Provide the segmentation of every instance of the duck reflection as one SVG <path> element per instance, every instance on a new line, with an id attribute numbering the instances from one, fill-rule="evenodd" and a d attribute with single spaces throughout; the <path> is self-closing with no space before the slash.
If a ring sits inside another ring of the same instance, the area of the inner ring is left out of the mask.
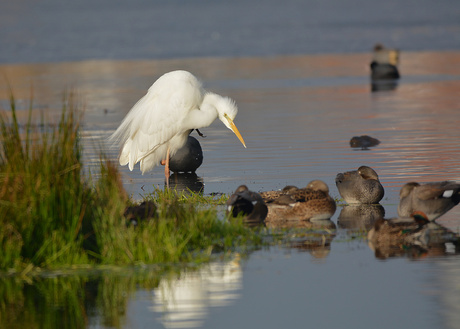
<path id="1" fill-rule="evenodd" d="M 372 80 L 371 83 L 371 90 L 372 92 L 385 91 L 391 91 L 396 89 L 398 85 L 398 81 L 396 80 Z"/>
<path id="2" fill-rule="evenodd" d="M 161 322 L 167 328 L 193 328 L 200 327 L 208 315 L 209 307 L 223 307 L 231 304 L 240 297 L 239 291 L 242 287 L 242 273 L 238 256 L 235 260 L 224 262 L 216 262 L 203 267 L 196 271 L 188 270 L 172 278 L 164 279 L 160 282 L 158 287 L 154 292 L 154 305 L 150 308 L 156 312 L 162 313 Z"/>
<path id="3" fill-rule="evenodd" d="M 359 231 L 363 230 L 368 231 L 373 227 L 376 220 L 383 218 L 385 214 L 385 210 L 383 206 L 379 204 L 355 204 L 351 205 L 344 205 L 338 217 L 337 221 L 337 225 L 341 228 Z"/>
<path id="4" fill-rule="evenodd" d="M 423 212 L 417 211 L 412 214 L 409 218 L 378 219 L 368 233 L 368 240 L 369 246 L 375 253 L 376 258 L 383 259 L 391 257 L 399 257 L 406 256 L 412 258 L 416 258 L 428 256 L 437 256 L 455 253 L 459 253 L 460 239 L 459 235 L 443 226 L 429 220 Z"/>
<path id="5" fill-rule="evenodd" d="M 203 179 L 195 173 L 174 173 L 170 176 L 169 183 L 169 188 L 174 189 L 180 192 L 187 192 L 191 191 L 197 193 L 202 193 L 204 190 L 204 186 Z M 165 188 L 167 185 L 165 182 Z"/>
<path id="6" fill-rule="evenodd" d="M 329 219 L 307 220 L 301 220 L 297 221 L 285 220 L 279 219 L 281 220 L 277 220 L 267 221 L 265 225 L 267 228 L 286 229 L 297 228 L 313 230 L 321 230 L 334 231 L 338 228 L 335 223 Z"/>
<path id="7" fill-rule="evenodd" d="M 321 219 L 317 220 L 295 221 L 271 221 L 266 223 L 267 228 L 274 230 L 281 229 L 292 229 L 287 236 L 289 236 L 289 240 L 286 244 L 287 247 L 310 253 L 314 260 L 320 260 L 324 259 L 329 255 L 331 248 L 331 242 L 335 237 L 337 228 L 334 222 L 329 219 Z"/>
<path id="8" fill-rule="evenodd" d="M 291 243 L 290 247 L 301 251 L 305 251 L 309 253 L 315 261 L 319 261 L 323 260 L 329 256 L 331 249 L 331 242 L 335 236 L 327 235 L 322 235 L 314 239 L 309 239 L 302 241 L 297 241 Z"/>

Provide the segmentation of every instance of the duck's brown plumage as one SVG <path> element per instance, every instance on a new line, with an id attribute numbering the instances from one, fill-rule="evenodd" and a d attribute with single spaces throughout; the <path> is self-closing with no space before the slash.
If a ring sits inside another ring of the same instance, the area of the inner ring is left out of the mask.
<path id="1" fill-rule="evenodd" d="M 273 194 L 270 195 L 271 199 L 267 200 L 268 212 L 266 221 L 285 221 L 294 220 L 327 219 L 333 216 L 336 210 L 336 205 L 334 200 L 329 195 L 329 190 L 326 184 L 322 181 L 318 180 L 314 180 L 308 184 L 306 188 L 300 189 L 292 187 L 283 189 L 283 191 L 277 198 L 273 198 Z M 261 194 L 263 198 L 265 194 Z"/>
<path id="2" fill-rule="evenodd" d="M 291 185 L 288 185 L 281 190 L 277 190 L 267 191 L 260 192 L 261 197 L 263 198 L 264 202 L 269 203 L 273 202 L 282 196 L 290 195 L 293 192 L 298 190 L 300 189 L 295 186 Z"/>

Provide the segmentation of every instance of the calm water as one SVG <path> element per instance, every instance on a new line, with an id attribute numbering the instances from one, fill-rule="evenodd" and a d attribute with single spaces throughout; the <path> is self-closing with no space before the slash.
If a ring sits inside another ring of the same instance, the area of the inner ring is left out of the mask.
<path id="1" fill-rule="evenodd" d="M 329 186 L 332 196 L 340 197 L 334 183 L 335 174 L 365 165 L 375 168 L 385 188 L 384 206 L 386 217 L 396 216 L 399 188 L 408 181 L 460 180 L 460 5 L 451 1 L 374 1 L 354 0 L 350 2 L 324 1 L 251 2 L 193 1 L 168 3 L 135 1 L 131 7 L 120 1 L 80 2 L 62 5 L 53 0 L 36 2 L 22 0 L 0 4 L 0 74 L 7 76 L 18 102 L 20 116 L 25 119 L 32 89 L 35 107 L 55 119 L 61 108 L 61 96 L 65 89 L 74 90 L 86 109 L 82 136 L 89 170 L 95 167 L 101 147 L 115 160 L 118 151 L 103 142 L 158 76 L 173 69 L 187 69 L 201 78 L 206 88 L 235 99 L 240 110 L 235 122 L 249 147 L 245 150 L 235 136 L 219 122 L 202 131 L 208 137 L 199 139 L 204 152 L 204 164 L 196 171 L 206 194 L 217 192 L 230 193 L 241 183 L 257 191 L 281 188 L 288 184 L 303 186 L 313 179 L 323 179 Z M 369 227 L 363 219 L 344 220 L 341 206 L 331 220 L 335 230 L 321 230 L 290 239 L 286 245 L 255 251 L 247 255 L 231 255 L 199 268 L 153 266 L 46 274 L 34 280 L 0 279 L 0 328 L 44 327 L 89 328 L 286 328 L 308 326 L 323 328 L 460 328 L 460 256 L 441 248 L 422 255 L 404 250 L 383 260 L 369 247 L 362 231 Z M 401 80 L 393 91 L 372 92 L 368 76 L 369 50 L 376 41 L 401 48 Z M 133 172 L 121 167 L 125 187 L 135 198 L 164 184 L 162 167 L 142 176 L 137 166 Z M 349 148 L 351 137 L 366 134 L 379 139 L 381 144 L 367 151 Z M 460 206 L 438 219 L 439 224 L 460 232 Z M 0 107 L 8 108 L 6 83 L 0 82 Z M 170 23 L 172 14 L 178 17 L 177 24 Z"/>
<path id="2" fill-rule="evenodd" d="M 161 73 L 178 67 L 191 70 L 201 77 L 207 88 L 232 97 L 237 101 L 240 111 L 235 121 L 248 146 L 245 150 L 233 134 L 217 122 L 202 131 L 208 136 L 200 140 L 205 156 L 204 164 L 196 172 L 204 184 L 204 193 L 220 192 L 230 193 L 242 182 L 254 190 L 276 189 L 292 183 L 301 186 L 318 177 L 327 182 L 333 196 L 339 197 L 334 181 L 336 174 L 366 164 L 376 169 L 387 192 L 382 202 L 387 217 L 395 216 L 399 190 L 406 181 L 460 180 L 459 112 L 460 108 L 460 52 L 403 52 L 401 65 L 402 79 L 394 91 L 370 92 L 367 67 L 369 54 L 297 56 L 229 59 L 222 58 L 146 61 L 96 61 L 56 64 L 8 65 L 0 67 L 8 76 L 21 106 L 26 109 L 32 84 L 34 89 L 35 107 L 45 110 L 51 116 L 59 111 L 62 86 L 72 85 L 86 105 L 84 138 L 89 164 L 98 162 L 94 151 L 116 127 L 132 105 Z M 223 328 L 262 326 L 269 328 L 291 327 L 309 324 L 321 327 L 385 328 L 389 327 L 456 328 L 459 322 L 460 256 L 439 250 L 415 257 L 403 252 L 386 260 L 378 259 L 357 230 L 366 226 L 362 220 L 350 221 L 338 220 L 343 207 L 339 207 L 332 220 L 338 230 L 320 232 L 297 243 L 297 247 L 276 247 L 255 252 L 237 259 L 213 263 L 202 268 L 164 273 L 157 269 L 131 270 L 48 278 L 43 278 L 33 285 L 18 288 L 19 299 L 42 298 L 45 305 L 53 306 L 46 320 L 39 317 L 32 321 L 50 326 L 55 321 L 66 321 L 56 309 L 62 307 L 92 328 L 117 326 L 122 328 L 179 327 Z M 137 166 L 133 172 L 122 167 L 126 189 L 135 197 L 164 184 L 162 167 L 142 177 Z M 350 149 L 349 138 L 367 133 L 380 140 L 381 144 L 369 150 Z M 439 223 L 457 232 L 460 226 L 460 208 L 456 207 L 439 219 Z M 62 290 L 76 298 L 75 304 L 49 296 Z M 117 151 L 105 145 L 105 149 L 115 160 Z M 82 288 L 86 293 L 83 298 L 78 293 Z M 76 288 L 64 288 L 72 282 Z M 1 97 L 6 105 L 4 88 Z M 21 324 L 24 319 L 11 322 Z"/>
<path id="3" fill-rule="evenodd" d="M 17 0 L 0 2 L 0 63 L 56 62 L 101 59 L 132 59 L 175 58 L 213 56 L 266 56 L 286 54 L 341 53 L 368 52 L 376 42 L 410 51 L 431 50 L 458 50 L 460 46 L 460 4 L 454 0 L 349 0 L 345 1 L 329 0 L 254 0 L 249 3 L 243 0 L 181 0 L 159 1 L 132 0 L 128 2 L 121 0 L 82 0 L 71 2 L 64 2 L 57 0 Z"/>

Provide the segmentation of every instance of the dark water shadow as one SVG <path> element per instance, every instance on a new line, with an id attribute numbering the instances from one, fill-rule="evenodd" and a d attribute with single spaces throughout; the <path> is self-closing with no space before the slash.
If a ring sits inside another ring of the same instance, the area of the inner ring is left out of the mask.
<path id="1" fill-rule="evenodd" d="M 369 231 L 373 226 L 376 220 L 380 218 L 384 218 L 385 214 L 385 210 L 383 206 L 379 204 L 365 204 L 361 205 L 344 205 L 338 217 L 337 222 L 338 227 L 344 229 L 352 230 L 356 231 L 361 230 Z"/>
<path id="2" fill-rule="evenodd" d="M 203 179 L 195 173 L 174 173 L 170 176 L 169 183 L 169 188 L 174 189 L 179 192 L 183 192 L 188 193 L 188 192 L 203 193 L 204 191 L 204 186 Z M 165 186 L 166 189 L 166 183 Z"/>
<path id="3" fill-rule="evenodd" d="M 281 230 L 283 231 L 286 238 L 284 242 L 285 247 L 297 250 L 303 252 L 308 252 L 316 260 L 322 260 L 328 257 L 330 253 L 332 241 L 336 236 L 336 231 L 337 227 L 335 223 L 329 219 L 323 219 L 319 220 L 293 221 L 270 221 L 266 223 L 266 226 L 274 232 Z"/>
<path id="4" fill-rule="evenodd" d="M 371 92 L 391 91 L 395 90 L 398 86 L 398 80 L 372 80 L 371 83 Z"/>

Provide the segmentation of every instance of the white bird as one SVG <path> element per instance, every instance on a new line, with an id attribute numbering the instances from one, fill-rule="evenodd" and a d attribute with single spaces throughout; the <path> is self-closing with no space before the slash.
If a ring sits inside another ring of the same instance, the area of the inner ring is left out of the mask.
<path id="1" fill-rule="evenodd" d="M 142 174 L 152 169 L 159 164 L 165 164 L 165 176 L 167 183 L 169 180 L 169 158 L 186 143 L 188 136 L 193 129 L 198 129 L 209 126 L 216 118 L 220 119 L 226 127 L 233 131 L 246 149 L 245 143 L 233 121 L 238 111 L 236 104 L 233 100 L 204 90 L 200 82 L 192 73 L 181 70 L 177 70 L 162 75 L 149 89 L 146 95 L 137 102 L 126 116 L 118 128 L 109 139 L 117 142 L 120 147 L 119 163 L 123 166 L 127 164 L 132 172 L 135 164 L 139 162 Z"/>

